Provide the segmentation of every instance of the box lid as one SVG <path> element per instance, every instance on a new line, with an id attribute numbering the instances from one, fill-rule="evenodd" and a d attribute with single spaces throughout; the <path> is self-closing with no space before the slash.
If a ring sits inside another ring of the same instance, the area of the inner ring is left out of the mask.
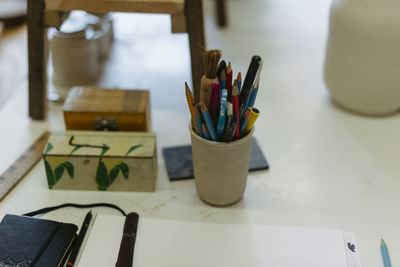
<path id="1" fill-rule="evenodd" d="M 63 108 L 64 112 L 93 112 L 116 113 L 143 114 L 146 112 L 146 109 L 149 102 L 149 91 L 145 90 L 130 90 L 108 89 L 104 89 L 93 87 L 74 87 L 68 95 Z"/>
<path id="2" fill-rule="evenodd" d="M 140 132 L 106 132 L 84 131 L 52 131 L 48 143 L 44 151 L 44 154 L 50 156 L 52 155 L 61 156 L 71 155 L 76 156 L 92 156 L 117 157 L 150 158 L 154 156 L 156 143 L 156 136 L 154 133 Z"/>

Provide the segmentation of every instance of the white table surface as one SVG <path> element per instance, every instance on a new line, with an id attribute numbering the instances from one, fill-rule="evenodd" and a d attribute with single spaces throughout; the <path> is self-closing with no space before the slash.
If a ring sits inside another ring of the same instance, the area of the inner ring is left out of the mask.
<path id="1" fill-rule="evenodd" d="M 215 30 L 212 14 L 207 15 L 206 21 L 209 46 L 223 48 L 224 56 L 232 61 L 235 68 L 245 72 L 252 53 L 259 53 L 264 59 L 261 86 L 256 104 L 262 110 L 256 125 L 255 135 L 271 166 L 270 170 L 250 173 L 244 198 L 235 205 L 224 208 L 212 207 L 204 203 L 197 197 L 193 179 L 169 183 L 161 151 L 162 147 L 190 143 L 190 137 L 187 127 L 189 115 L 185 101 L 183 84 L 190 76 L 186 35 L 168 36 L 164 39 L 185 49 L 180 55 L 179 62 L 157 63 L 156 67 L 143 66 L 157 72 L 164 79 L 149 79 L 145 77 L 137 77 L 136 84 L 151 89 L 153 129 L 157 134 L 159 166 L 157 185 L 154 193 L 66 191 L 48 190 L 43 163 L 39 163 L 0 204 L 0 217 L 9 212 L 19 214 L 47 206 L 68 202 L 86 203 L 97 202 L 108 202 L 116 204 L 127 211 L 137 211 L 142 217 L 204 222 L 254 224 L 327 228 L 332 228 L 355 232 L 359 245 L 363 267 L 382 266 L 379 247 L 380 239 L 384 238 L 389 247 L 393 266 L 400 265 L 400 215 L 398 207 L 400 203 L 400 145 L 399 138 L 400 116 L 373 118 L 354 115 L 341 110 L 331 103 L 322 78 L 322 71 L 329 1 L 315 1 L 309 0 L 296 4 L 289 0 L 263 2 L 254 0 L 248 6 L 242 1 L 231 1 L 231 17 L 249 16 L 248 22 L 258 26 L 254 30 L 241 33 L 242 40 L 258 40 L 244 46 L 235 42 L 237 35 L 248 24 L 234 20 L 231 27 L 236 30 Z M 0 111 L 0 172 L 4 170 L 45 130 L 64 129 L 61 104 L 50 104 L 47 121 L 32 121 L 27 115 L 27 90 L 18 90 Z M 85 211 L 66 208 L 53 214 L 79 224 Z M 206 13 L 213 9 L 212 2 L 205 2 Z M 100 208 L 98 212 L 114 214 L 112 210 Z M 177 72 L 177 77 L 170 75 Z M 298 8 L 295 12 L 292 5 Z"/>

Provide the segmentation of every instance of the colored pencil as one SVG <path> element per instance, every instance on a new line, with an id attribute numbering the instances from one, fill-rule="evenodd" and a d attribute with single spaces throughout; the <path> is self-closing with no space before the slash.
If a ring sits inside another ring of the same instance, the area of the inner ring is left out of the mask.
<path id="1" fill-rule="evenodd" d="M 256 98 L 259 86 L 259 77 L 256 81 L 256 84 L 252 90 L 250 95 L 249 100 L 248 107 L 253 107 L 255 103 Z"/>
<path id="2" fill-rule="evenodd" d="M 215 129 L 213 124 L 209 113 L 206 105 L 202 103 L 200 103 L 201 112 L 205 123 L 207 127 L 208 132 L 212 141 L 217 141 L 217 137 Z"/>
<path id="3" fill-rule="evenodd" d="M 194 111 L 194 115 L 195 123 L 199 131 L 199 136 L 203 137 L 202 130 L 202 124 L 201 117 L 199 109 L 200 107 L 198 103 L 197 105 L 195 105 L 193 109 Z"/>
<path id="4" fill-rule="evenodd" d="M 239 102 L 238 87 L 236 82 L 233 87 L 232 96 L 232 102 L 234 114 L 237 118 L 237 121 L 239 121 Z M 235 131 L 235 139 L 239 139 L 239 123 L 237 123 Z"/>
<path id="5" fill-rule="evenodd" d="M 199 131 L 197 125 L 195 121 L 195 116 L 193 107 L 194 103 L 194 99 L 191 91 L 187 83 L 185 81 L 185 89 L 186 97 L 187 101 L 191 116 L 192 124 L 193 129 L 195 130 L 196 134 L 199 134 Z"/>
<path id="6" fill-rule="evenodd" d="M 220 88 L 222 89 L 226 89 L 227 82 L 226 81 L 226 69 L 224 69 L 221 74 L 220 83 Z"/>
<path id="7" fill-rule="evenodd" d="M 381 239 L 381 243 L 380 246 L 381 250 L 381 254 L 384 265 L 384 267 L 391 267 L 391 263 L 387 246 L 383 239 Z"/>
<path id="8" fill-rule="evenodd" d="M 241 126 L 240 127 L 240 135 L 241 137 L 248 123 L 250 116 L 250 109 L 248 109 L 245 114 L 243 118 L 243 122 Z"/>
<path id="9" fill-rule="evenodd" d="M 232 101 L 232 77 L 233 75 L 231 63 L 229 61 L 227 68 L 227 70 L 226 75 L 227 73 L 226 80 L 226 88 L 228 92 L 228 96 L 227 100 L 230 101 Z"/>
<path id="10" fill-rule="evenodd" d="M 222 89 L 221 92 L 221 100 L 223 98 L 227 98 L 228 96 L 228 94 L 227 89 Z"/>
<path id="11" fill-rule="evenodd" d="M 259 111 L 257 108 L 253 107 L 251 107 L 250 110 L 250 115 L 248 121 L 248 122 L 245 129 L 244 130 L 243 135 L 245 135 L 251 131 L 254 125 L 254 124 L 258 117 L 260 112 Z"/>
<path id="12" fill-rule="evenodd" d="M 242 84 L 242 79 L 241 72 L 238 72 L 238 75 L 236 81 L 237 79 L 237 83 L 239 92 L 240 95 Z"/>
<path id="13" fill-rule="evenodd" d="M 203 137 L 208 140 L 210 140 L 210 136 L 206 126 L 203 121 L 202 125 L 202 129 Z"/>
<path id="14" fill-rule="evenodd" d="M 222 72 L 222 70 L 226 69 L 226 62 L 223 60 L 219 63 L 218 68 L 216 74 L 217 77 L 219 81 L 220 80 Z"/>

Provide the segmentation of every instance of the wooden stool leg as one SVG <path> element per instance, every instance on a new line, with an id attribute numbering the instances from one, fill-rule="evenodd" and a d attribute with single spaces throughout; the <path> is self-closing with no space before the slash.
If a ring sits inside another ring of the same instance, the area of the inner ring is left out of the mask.
<path id="1" fill-rule="evenodd" d="M 202 52 L 205 48 L 205 43 L 204 26 L 203 15 L 202 0 L 185 0 L 185 10 L 187 33 L 188 31 L 191 56 L 192 76 L 194 96 L 196 103 L 200 102 L 199 101 L 200 95 L 200 81 L 202 76 L 204 72 L 203 57 Z"/>
<path id="2" fill-rule="evenodd" d="M 217 20 L 218 24 L 220 27 L 224 27 L 227 25 L 226 10 L 226 0 L 216 0 L 217 12 Z"/>
<path id="3" fill-rule="evenodd" d="M 46 76 L 44 57 L 44 41 L 46 30 L 45 32 L 44 19 L 44 8 L 45 10 L 44 0 L 28 0 L 28 14 L 27 18 L 28 24 L 28 52 L 29 90 L 29 115 L 34 119 L 45 119 L 46 103 L 45 99 L 46 97 Z"/>

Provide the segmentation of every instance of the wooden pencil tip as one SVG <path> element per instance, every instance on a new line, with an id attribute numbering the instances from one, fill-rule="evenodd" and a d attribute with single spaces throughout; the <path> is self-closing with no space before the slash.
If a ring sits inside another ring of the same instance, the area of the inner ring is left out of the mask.
<path id="1" fill-rule="evenodd" d="M 237 82 L 235 80 L 232 90 L 232 94 L 233 96 L 237 96 L 239 93 Z"/>
<path id="2" fill-rule="evenodd" d="M 226 78 L 226 69 L 222 71 L 221 76 L 221 80 L 225 80 Z"/>
<path id="3" fill-rule="evenodd" d="M 207 110 L 207 108 L 205 104 L 204 103 L 200 103 L 200 107 L 202 112 L 208 111 Z"/>
<path id="4" fill-rule="evenodd" d="M 239 71 L 237 78 L 238 81 L 241 81 L 242 79 L 241 71 L 240 73 Z"/>
<path id="5" fill-rule="evenodd" d="M 381 245 L 386 245 L 386 244 L 383 239 L 382 237 L 381 241 Z"/>
<path id="6" fill-rule="evenodd" d="M 203 122 L 202 124 L 202 131 L 208 133 L 208 130 L 205 124 Z"/>
<path id="7" fill-rule="evenodd" d="M 187 83 L 185 81 L 185 90 L 187 94 L 191 93 L 191 91 Z"/>

